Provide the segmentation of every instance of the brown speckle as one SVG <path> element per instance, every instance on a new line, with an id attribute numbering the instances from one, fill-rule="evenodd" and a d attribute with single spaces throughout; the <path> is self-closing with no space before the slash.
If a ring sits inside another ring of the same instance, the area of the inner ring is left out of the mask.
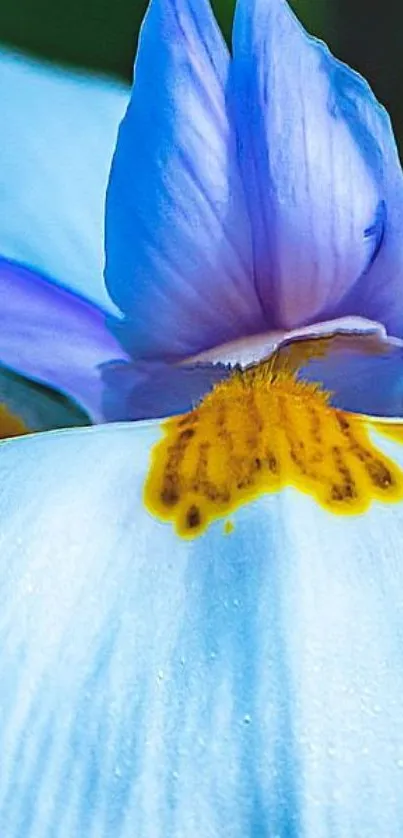
<path id="1" fill-rule="evenodd" d="M 186 524 L 189 529 L 194 529 L 200 526 L 201 520 L 200 511 L 196 505 L 192 505 L 188 510 L 186 516 Z"/>

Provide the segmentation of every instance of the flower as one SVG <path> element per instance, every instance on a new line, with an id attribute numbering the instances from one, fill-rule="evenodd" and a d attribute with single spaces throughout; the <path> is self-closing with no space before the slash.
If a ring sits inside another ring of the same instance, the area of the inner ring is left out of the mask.
<path id="1" fill-rule="evenodd" d="M 40 434 L 3 443 L 0 450 L 0 534 L 2 549 L 0 654 L 2 663 L 0 825 L 7 838 L 88 835 L 105 838 L 272 835 L 305 838 L 400 836 L 403 827 L 402 594 L 403 461 L 400 386 L 401 328 L 398 228 L 401 174 L 388 124 L 365 85 L 302 31 L 283 0 L 238 0 L 231 62 L 207 2 L 197 0 L 152 0 L 141 38 L 132 98 L 118 138 L 107 199 L 107 286 L 124 316 L 115 328 L 130 359 L 107 365 L 107 379 L 124 378 L 130 410 L 137 404 L 135 377 L 142 362 L 150 417 L 167 405 L 173 379 L 177 386 L 177 405 L 165 423 L 154 420 Z M 216 386 L 188 413 L 181 412 L 195 378 L 218 372 L 211 360 L 220 360 Z M 247 367 L 230 372 L 226 362 L 233 357 Z M 301 81 L 309 77 L 309 98 Z"/>
<path id="2" fill-rule="evenodd" d="M 283 0 L 239 2 L 235 18 L 232 60 L 206 0 L 197 7 L 189 0 L 152 2 L 142 31 L 133 92 L 120 131 L 109 185 L 106 214 L 106 281 L 109 297 L 101 285 L 100 259 L 102 190 L 116 126 L 114 120 L 126 103 L 126 91 L 86 80 L 65 82 L 62 75 L 43 71 L 27 86 L 27 70 L 6 59 L 5 70 L 25 103 L 33 88 L 32 119 L 57 101 L 55 123 L 46 115 L 49 140 L 61 146 L 43 202 L 22 192 L 22 213 L 13 211 L 0 239 L 0 252 L 25 266 L 0 262 L 5 297 L 1 313 L 0 362 L 75 399 L 95 422 L 161 416 L 189 407 L 206 388 L 212 370 L 184 371 L 187 359 L 227 342 L 280 331 L 284 332 L 349 315 L 380 321 L 391 335 L 403 336 L 402 313 L 396 302 L 402 295 L 400 235 L 403 207 L 403 179 L 389 120 L 363 79 L 332 57 L 324 45 L 307 36 Z M 72 113 L 84 127 L 85 153 L 71 144 L 69 129 L 67 150 L 61 139 L 60 115 L 72 125 Z M 27 272 L 35 267 L 102 305 L 103 311 Z M 77 200 L 69 174 L 72 162 L 78 177 L 84 168 L 91 199 Z M 28 176 L 21 169 L 16 147 L 8 194 L 19 193 Z M 53 196 L 61 183 L 73 217 L 64 231 L 65 210 Z M 94 154 L 102 121 L 108 127 L 97 160 Z M 54 228 L 52 213 L 61 218 L 54 244 L 45 244 Z M 27 237 L 20 221 L 34 217 L 34 232 Z M 50 317 L 58 320 L 58 330 L 47 328 Z M 153 70 L 158 41 L 161 56 Z M 310 78 L 309 87 L 300 84 L 302 77 Z M 11 100 L 11 115 L 15 122 L 15 104 Z"/>

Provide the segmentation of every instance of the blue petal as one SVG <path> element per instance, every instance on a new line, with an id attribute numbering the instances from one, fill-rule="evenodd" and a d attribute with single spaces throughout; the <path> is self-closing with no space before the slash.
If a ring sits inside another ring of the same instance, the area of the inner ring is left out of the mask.
<path id="1" fill-rule="evenodd" d="M 376 255 L 368 270 L 356 284 L 335 312 L 338 316 L 357 312 L 369 318 L 375 317 L 385 325 L 389 334 L 403 338 L 403 252 L 401 232 L 403 228 L 403 176 L 391 126 L 385 116 L 384 130 L 379 131 L 379 140 L 382 150 L 384 165 L 384 186 L 385 200 L 383 214 L 383 224 L 379 225 L 380 217 L 375 222 L 381 235 Z"/>
<path id="2" fill-rule="evenodd" d="M 91 835 L 109 838 L 174 838 L 229 835 L 233 838 L 272 836 L 291 838 L 401 837 L 403 830 L 403 671 L 401 650 L 403 631 L 402 506 L 374 505 L 366 515 L 341 519 L 318 508 L 311 499 L 288 489 L 279 496 L 268 496 L 238 511 L 233 534 L 224 537 L 219 523 L 194 543 L 180 541 L 167 526 L 156 522 L 142 507 L 141 494 L 151 447 L 159 435 L 158 425 L 151 423 L 43 435 L 3 444 L 0 449 L 0 527 L 1 539 L 0 602 L 1 718 L 0 833 L 8 838 L 67 838 Z M 383 448 L 403 465 L 403 450 L 390 440 Z"/>
<path id="3" fill-rule="evenodd" d="M 189 411 L 218 383 L 230 375 L 230 366 L 223 364 L 200 363 L 192 365 L 175 366 L 156 362 L 141 362 L 134 364 L 119 361 L 103 364 L 102 377 L 104 387 L 103 412 L 106 421 L 118 421 L 161 418 Z"/>
<path id="4" fill-rule="evenodd" d="M 362 314 L 389 324 L 401 296 L 402 255 L 396 263 L 389 245 L 391 217 L 400 201 L 400 219 L 403 210 L 402 178 L 393 137 L 387 116 L 362 78 L 332 57 L 325 45 L 307 35 L 284 0 L 239 0 L 234 27 L 234 72 L 243 165 L 255 235 L 255 261 L 260 297 L 277 325 L 289 328 L 337 314 Z M 382 265 L 387 267 L 373 303 L 369 305 L 368 278 L 365 274 L 373 260 L 381 264 L 380 252 L 389 247 L 388 255 L 382 255 Z M 342 302 L 362 275 L 361 293 L 350 306 L 344 307 Z M 390 194 L 392 180 L 395 188 L 399 183 L 399 195 Z M 393 275 L 393 267 L 401 268 L 398 281 Z M 393 291 L 384 289 L 393 278 Z M 380 305 L 381 294 L 388 304 Z"/>
<path id="5" fill-rule="evenodd" d="M 332 404 L 345 410 L 373 416 L 403 418 L 403 345 L 388 342 L 377 338 L 350 337 L 346 338 L 339 335 L 330 341 L 322 357 L 314 357 L 314 343 L 309 342 L 313 357 L 309 359 L 302 363 L 299 372 L 299 377 L 308 380 L 321 382 L 326 390 L 332 393 L 331 400 Z"/>
<path id="6" fill-rule="evenodd" d="M 94 422 L 104 419 L 103 404 L 104 396 L 103 365 L 112 361 L 124 363 L 129 359 L 108 328 L 106 313 L 81 297 L 60 287 L 34 272 L 0 258 L 0 363 L 29 378 L 57 390 L 78 402 L 82 408 L 88 412 Z"/>
<path id="7" fill-rule="evenodd" d="M 141 33 L 131 101 L 120 131 L 108 192 L 106 238 L 107 253 L 106 280 L 111 296 L 126 316 L 125 343 L 134 357 L 150 357 L 162 360 L 189 355 L 222 342 L 263 329 L 265 325 L 253 283 L 250 231 L 238 166 L 235 134 L 230 122 L 226 92 L 229 63 L 229 56 L 208 0 L 152 0 Z"/>
<path id="8" fill-rule="evenodd" d="M 105 193 L 119 122 L 127 102 L 127 91 L 124 86 L 84 74 L 68 72 L 0 49 L 0 84 L 2 92 L 0 146 L 0 254 L 51 276 L 103 306 L 115 311 L 104 286 L 102 275 L 104 258 L 103 237 Z"/>
<path id="9" fill-rule="evenodd" d="M 387 342 L 385 331 L 380 324 L 360 318 L 347 317 L 319 323 L 286 333 L 277 331 L 256 335 L 217 347 L 194 358 L 191 363 L 176 365 L 150 361 L 126 362 L 122 359 L 102 364 L 102 380 L 104 388 L 103 415 L 106 421 L 123 421 L 166 417 L 192 409 L 214 385 L 228 377 L 235 367 L 246 367 L 276 352 L 278 360 L 281 364 L 291 346 L 292 351 L 298 346 L 300 376 L 322 382 L 327 389 L 335 392 L 337 406 L 370 414 L 402 416 L 402 384 L 400 370 L 402 351 L 396 344 Z M 316 353 L 310 350 L 322 345 L 323 338 L 326 343 L 326 356 L 316 364 Z M 373 380 L 375 370 L 383 373 Z M 380 366 L 375 352 L 381 352 Z"/>

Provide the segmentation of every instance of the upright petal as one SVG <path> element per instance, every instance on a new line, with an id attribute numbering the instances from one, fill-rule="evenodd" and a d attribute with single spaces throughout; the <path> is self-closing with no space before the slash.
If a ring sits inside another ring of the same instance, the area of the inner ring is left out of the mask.
<path id="1" fill-rule="evenodd" d="M 0 254 L 10 259 L 25 263 L 34 269 L 53 277 L 103 306 L 114 310 L 103 283 L 103 220 L 106 188 L 119 122 L 127 102 L 127 89 L 122 85 L 93 76 L 64 70 L 0 49 L 0 87 L 2 92 L 0 123 Z"/>
<path id="2" fill-rule="evenodd" d="M 93 421 L 99 421 L 104 417 L 103 408 L 104 388 L 102 372 L 102 365 L 112 361 L 127 361 L 126 355 L 107 327 L 105 312 L 78 296 L 54 284 L 34 272 L 0 258 L 0 363 L 11 368 L 20 374 L 57 390 L 77 401 L 80 406 L 88 412 Z"/>
<path id="3" fill-rule="evenodd" d="M 0 446 L 0 659 L 2 676 L 0 726 L 0 831 L 8 838 L 89 835 L 116 838 L 178 838 L 197 834 L 210 838 L 231 834 L 231 838 L 274 835 L 284 838 L 372 838 L 377 835 L 400 838 L 403 830 L 403 670 L 401 649 L 403 630 L 402 506 L 375 503 L 365 515 L 342 518 L 330 514 L 293 489 L 266 496 L 236 511 L 233 533 L 225 536 L 220 521 L 192 543 L 178 538 L 168 525 L 155 521 L 143 507 L 142 492 L 152 447 L 159 438 L 158 424 L 150 423 L 39 435 Z M 403 467 L 403 448 L 387 439 L 379 445 Z"/>
<path id="4" fill-rule="evenodd" d="M 258 288 L 266 312 L 272 312 L 276 325 L 291 328 L 336 314 L 361 314 L 391 325 L 391 305 L 395 310 L 402 293 L 400 275 L 397 281 L 393 271 L 402 264 L 390 250 L 390 233 L 397 197 L 402 205 L 402 177 L 389 121 L 364 80 L 332 56 L 324 44 L 307 35 L 284 0 L 239 0 L 234 27 L 234 78 L 245 182 L 247 187 L 255 237 L 255 260 Z M 365 295 L 369 280 L 367 273 L 373 260 L 385 267 L 376 302 L 371 306 Z M 363 293 L 348 307 L 343 306 L 344 300 L 361 276 Z M 391 180 L 400 184 L 398 197 L 391 188 Z M 381 306 L 378 298 L 383 295 L 388 304 Z M 393 279 L 393 292 L 384 290 Z M 389 256 L 377 255 L 386 248 Z"/>
<path id="5" fill-rule="evenodd" d="M 228 112 L 227 91 L 229 56 L 208 0 L 152 0 L 141 31 L 131 102 L 120 129 L 107 198 L 106 237 L 106 280 L 111 296 L 125 314 L 124 342 L 134 356 L 165 360 L 185 356 L 242 335 L 261 330 L 265 325 L 253 282 L 250 231 L 238 167 L 235 135 Z"/>
<path id="6" fill-rule="evenodd" d="M 384 129 L 379 131 L 379 143 L 382 151 L 384 170 L 385 220 L 382 241 L 376 257 L 372 262 L 368 270 L 355 285 L 333 314 L 342 315 L 358 312 L 367 317 L 376 318 L 385 324 L 389 334 L 403 338 L 403 252 L 401 232 L 403 228 L 403 176 L 391 125 L 384 114 Z"/>

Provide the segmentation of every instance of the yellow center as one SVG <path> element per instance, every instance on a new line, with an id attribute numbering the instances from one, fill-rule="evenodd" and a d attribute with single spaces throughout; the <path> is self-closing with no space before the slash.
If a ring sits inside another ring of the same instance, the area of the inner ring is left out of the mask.
<path id="1" fill-rule="evenodd" d="M 21 419 L 17 415 L 10 412 L 6 406 L 0 403 L 0 440 L 5 438 L 18 436 L 28 434 L 29 430 Z"/>
<path id="2" fill-rule="evenodd" d="M 372 444 L 368 432 L 371 422 L 363 416 L 346 413 L 330 406 L 328 394 L 318 385 L 297 380 L 291 371 L 278 369 L 275 358 L 242 372 L 238 371 L 228 380 L 220 384 L 190 413 L 170 419 L 163 424 L 164 438 L 155 446 L 144 492 L 146 507 L 161 520 L 172 522 L 179 536 L 191 538 L 202 533 L 213 520 L 229 514 L 246 502 L 256 499 L 263 493 L 276 492 L 288 485 L 310 495 L 332 513 L 353 514 L 365 512 L 373 500 L 394 501 L 403 499 L 403 472 Z M 382 430 L 382 422 L 373 422 L 372 427 Z"/>

